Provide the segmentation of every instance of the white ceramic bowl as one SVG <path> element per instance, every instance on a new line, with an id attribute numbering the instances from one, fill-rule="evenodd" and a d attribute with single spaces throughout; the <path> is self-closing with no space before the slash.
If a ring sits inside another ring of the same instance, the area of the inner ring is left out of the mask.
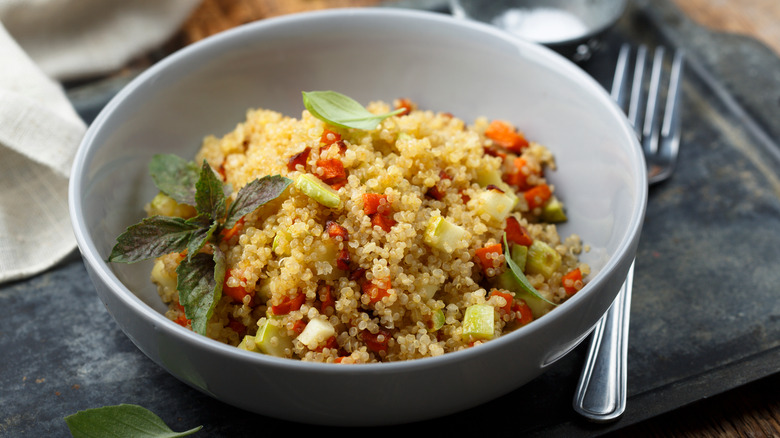
<path id="1" fill-rule="evenodd" d="M 98 294 L 123 331 L 149 357 L 182 381 L 224 402 L 265 415 L 301 422 L 340 425 L 372 425 L 400 423 L 432 418 L 472 407 L 511 391 L 533 379 L 582 340 L 613 301 L 636 251 L 647 195 L 643 156 L 629 124 L 604 90 L 577 67 L 546 48 L 521 41 L 489 27 L 439 14 L 395 9 L 340 9 L 264 20 L 220 34 L 186 48 L 151 67 L 116 96 L 91 125 L 75 159 L 70 188 L 70 209 L 78 244 Z M 418 361 L 354 366 L 306 363 L 247 352 L 198 336 L 163 317 L 165 309 L 149 279 L 150 264 L 125 265 L 104 263 L 119 233 L 145 215 L 141 207 L 157 193 L 146 169 L 152 154 L 166 152 L 192 158 L 206 134 L 221 135 L 233 129 L 250 107 L 265 107 L 298 117 L 302 111 L 301 90 L 338 90 L 362 102 L 408 97 L 427 109 L 450 112 L 468 121 L 480 115 L 514 121 L 532 138 L 548 146 L 557 156 L 558 170 L 549 175 L 568 208 L 569 221 L 560 227 L 563 235 L 577 232 L 592 249 L 582 257 L 595 271 L 582 291 L 546 316 L 510 334 L 473 349 Z"/>

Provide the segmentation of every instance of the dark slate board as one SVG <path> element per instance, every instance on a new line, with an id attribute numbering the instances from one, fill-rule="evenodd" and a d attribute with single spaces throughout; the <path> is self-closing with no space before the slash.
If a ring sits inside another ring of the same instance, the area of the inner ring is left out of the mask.
<path id="1" fill-rule="evenodd" d="M 780 59 L 755 40 L 709 32 L 693 24 L 666 0 L 651 3 L 635 2 L 616 28 L 604 36 L 600 50 L 582 67 L 608 87 L 617 49 L 625 41 L 683 47 L 689 52 L 684 85 L 682 149 L 678 171 L 671 180 L 651 189 L 644 231 L 637 256 L 629 351 L 629 399 L 626 413 L 616 424 L 593 425 L 577 417 L 571 409 L 571 400 L 584 356 L 584 344 L 550 367 L 544 375 L 508 395 L 469 411 L 419 424 L 441 433 L 482 433 L 488 425 L 480 419 L 502 419 L 523 436 L 598 436 L 776 373 L 780 359 L 780 148 L 780 73 Z M 123 403 L 137 403 L 159 414 L 175 431 L 205 425 L 200 435 L 212 437 L 324 429 L 318 427 L 289 423 L 241 411 L 210 398 L 176 380 L 142 354 L 118 328 L 95 293 L 76 252 L 58 266 L 34 278 L 0 285 L 0 436 L 29 437 L 69 435 L 63 417 L 84 409 Z M 70 90 L 71 99 L 88 122 L 125 79 Z M 385 427 L 380 431 L 396 434 L 408 431 L 407 426 Z"/>

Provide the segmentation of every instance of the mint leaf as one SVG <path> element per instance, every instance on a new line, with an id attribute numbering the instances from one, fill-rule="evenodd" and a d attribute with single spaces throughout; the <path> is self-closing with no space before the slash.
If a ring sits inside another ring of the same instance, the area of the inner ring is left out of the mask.
<path id="1" fill-rule="evenodd" d="M 174 432 L 155 414 L 141 406 L 129 404 L 122 404 L 114 406 L 109 406 L 81 411 L 63 418 L 74 438 L 171 438 L 188 436 L 201 430 L 202 425 L 184 432 Z"/>
<path id="2" fill-rule="evenodd" d="M 195 224 L 187 223 L 183 218 L 160 216 L 153 216 L 144 219 L 140 222 L 127 228 L 125 232 L 120 235 L 109 257 L 108 262 L 132 263 L 157 257 L 174 252 L 179 252 L 186 248 L 193 233 L 199 226 Z"/>
<path id="3" fill-rule="evenodd" d="M 149 170 L 152 178 L 158 189 L 175 200 L 179 203 L 195 206 L 195 185 L 199 178 L 199 170 L 197 165 L 172 154 L 159 154 L 152 157 L 149 166 Z"/>
<path id="4" fill-rule="evenodd" d="M 214 254 L 198 253 L 189 258 L 182 260 L 176 270 L 178 275 L 177 286 L 180 304 L 184 307 L 186 317 L 192 321 L 192 330 L 205 336 L 207 323 L 213 313 L 214 308 L 221 297 L 222 287 L 225 274 L 225 260 L 224 255 L 218 247 L 214 246 Z"/>
<path id="5" fill-rule="evenodd" d="M 199 177 L 195 185 L 196 189 L 196 208 L 199 213 L 204 213 L 210 215 L 212 219 L 216 220 L 224 215 L 225 207 L 225 194 L 223 190 L 223 183 L 215 174 L 208 163 L 204 159 Z"/>
<path id="6" fill-rule="evenodd" d="M 191 259 L 193 255 L 197 254 L 211 238 L 219 225 L 217 222 L 212 222 L 211 218 L 206 214 L 202 214 L 185 221 L 189 224 L 195 225 L 197 227 L 193 232 L 187 245 L 187 258 Z"/>
<path id="7" fill-rule="evenodd" d="M 303 92 L 303 103 L 307 110 L 315 117 L 334 126 L 364 130 L 374 130 L 380 122 L 387 118 L 405 111 L 402 107 L 389 113 L 377 115 L 370 112 L 358 102 L 349 97 L 335 91 L 314 91 L 310 92 Z"/>
<path id="8" fill-rule="evenodd" d="M 293 181 L 291 179 L 277 175 L 256 179 L 241 188 L 237 194 L 235 200 L 230 207 L 224 225 L 227 229 L 232 228 L 240 218 L 281 195 Z"/>
<path id="9" fill-rule="evenodd" d="M 543 297 L 530 283 L 521 268 L 513 260 L 509 252 L 509 247 L 506 236 L 504 232 L 503 238 L 504 254 L 507 265 L 516 280 L 523 290 L 533 296 L 554 306 L 558 305 Z"/>

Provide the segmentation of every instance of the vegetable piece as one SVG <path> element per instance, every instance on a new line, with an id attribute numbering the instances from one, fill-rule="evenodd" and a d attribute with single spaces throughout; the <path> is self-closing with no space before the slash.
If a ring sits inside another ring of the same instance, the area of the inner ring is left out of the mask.
<path id="1" fill-rule="evenodd" d="M 480 204 L 476 211 L 478 215 L 487 214 L 496 221 L 503 221 L 509 216 L 517 201 L 517 197 L 509 193 L 507 193 L 496 187 L 491 185 L 487 190 L 480 193 L 478 197 Z"/>
<path id="2" fill-rule="evenodd" d="M 379 328 L 377 333 L 372 333 L 366 330 L 360 333 L 361 338 L 369 350 L 378 353 L 386 352 L 388 348 L 390 339 L 392 338 L 392 333 L 385 329 Z"/>
<path id="3" fill-rule="evenodd" d="M 326 230 L 331 238 L 345 242 L 349 240 L 349 234 L 346 228 L 337 223 L 333 221 L 327 221 L 326 224 Z"/>
<path id="4" fill-rule="evenodd" d="M 368 297 L 368 304 L 374 304 L 380 301 L 384 298 L 390 296 L 391 283 L 389 279 L 377 279 L 370 281 L 366 281 L 361 284 L 362 293 Z"/>
<path id="5" fill-rule="evenodd" d="M 521 299 L 516 299 L 515 303 L 512 310 L 519 314 L 518 320 L 521 325 L 525 325 L 533 321 L 534 317 L 532 310 L 525 300 Z"/>
<path id="6" fill-rule="evenodd" d="M 292 235 L 285 230 L 279 230 L 275 236 L 272 242 L 272 251 L 280 255 L 285 256 L 289 256 L 291 253 L 290 243 L 292 240 Z"/>
<path id="7" fill-rule="evenodd" d="M 318 168 L 322 171 L 320 179 L 327 184 L 332 185 L 344 182 L 345 184 L 347 177 L 347 173 L 341 160 L 337 158 L 331 158 L 327 159 L 318 159 L 316 163 Z"/>
<path id="8" fill-rule="evenodd" d="M 541 184 L 524 192 L 524 197 L 528 204 L 530 210 L 543 206 L 551 197 L 552 195 L 550 188 L 547 184 Z"/>
<path id="9" fill-rule="evenodd" d="M 429 324 L 429 331 L 436 331 L 442 328 L 445 324 L 446 320 L 445 315 L 442 309 L 435 309 L 431 316 L 431 320 Z"/>
<path id="10" fill-rule="evenodd" d="M 496 144 L 509 150 L 515 152 L 520 152 L 521 150 L 529 145 L 523 134 L 517 131 L 515 127 L 505 121 L 499 120 L 493 120 L 486 129 L 484 134 Z"/>
<path id="11" fill-rule="evenodd" d="M 547 244 L 537 239 L 532 245 L 528 247 L 528 254 L 526 264 L 526 271 L 530 274 L 542 274 L 547 280 L 556 271 L 558 270 L 561 264 L 561 255 Z"/>
<path id="12" fill-rule="evenodd" d="M 324 129 L 319 142 L 325 145 L 330 145 L 342 141 L 342 136 L 338 133 L 326 128 Z"/>
<path id="13" fill-rule="evenodd" d="M 336 334 L 335 329 L 329 322 L 319 318 L 316 318 L 309 321 L 301 334 L 296 338 L 312 351 L 330 338 Z"/>
<path id="14" fill-rule="evenodd" d="M 152 200 L 149 205 L 147 212 L 149 216 L 158 216 L 178 217 L 186 219 L 197 215 L 197 211 L 193 206 L 179 203 L 171 197 L 160 191 Z"/>
<path id="15" fill-rule="evenodd" d="M 369 131 L 374 129 L 386 118 L 403 113 L 406 109 L 400 108 L 385 114 L 374 114 L 370 112 L 361 104 L 349 97 L 335 91 L 313 91 L 302 93 L 304 106 L 313 116 L 331 125 L 346 128 L 352 128 Z"/>
<path id="16" fill-rule="evenodd" d="M 281 303 L 270 307 L 271 314 L 276 315 L 280 315 L 289 314 L 290 312 L 299 310 L 304 302 L 306 297 L 305 294 L 299 292 L 293 296 L 289 296 L 285 297 Z"/>
<path id="17" fill-rule="evenodd" d="M 504 231 L 509 242 L 524 246 L 528 246 L 533 243 L 533 239 L 527 229 L 520 225 L 519 221 L 515 217 L 511 216 L 506 218 L 506 223 Z"/>
<path id="18" fill-rule="evenodd" d="M 499 290 L 495 289 L 491 291 L 490 296 L 499 296 L 505 299 L 506 304 L 500 308 L 500 309 L 506 313 L 511 313 L 514 303 L 514 297 L 510 293 L 502 292 Z"/>
<path id="19" fill-rule="evenodd" d="M 566 293 L 569 296 L 573 295 L 577 292 L 582 288 L 582 274 L 579 268 L 576 268 L 562 276 L 561 281 L 561 285 L 563 286 Z"/>
<path id="20" fill-rule="evenodd" d="M 379 212 L 383 205 L 390 205 L 387 201 L 387 195 L 381 194 L 370 193 L 366 193 L 362 195 L 363 203 L 363 210 L 366 215 L 372 215 Z"/>
<path id="21" fill-rule="evenodd" d="M 292 172 L 296 170 L 298 165 L 303 166 L 303 170 L 306 171 L 306 166 L 311 149 L 310 147 L 306 147 L 303 151 L 295 154 L 288 159 L 287 166 L 288 171 Z"/>
<path id="22" fill-rule="evenodd" d="M 548 202 L 544 206 L 542 212 L 542 219 L 547 222 L 556 223 L 565 222 L 567 218 L 564 208 L 563 203 L 553 195 Z"/>
<path id="23" fill-rule="evenodd" d="M 495 311 L 493 307 L 487 304 L 475 304 L 466 309 L 462 326 L 463 336 L 476 340 L 483 340 L 492 339 L 494 335 L 494 315 Z"/>
<path id="24" fill-rule="evenodd" d="M 268 355 L 279 357 L 286 357 L 286 350 L 291 351 L 293 348 L 292 338 L 288 335 L 286 330 L 278 325 L 280 322 L 277 320 L 266 320 L 258 329 L 258 331 L 254 338 L 245 337 L 247 347 L 254 344 L 254 349 L 249 349 L 249 351 L 258 351 Z"/>
<path id="25" fill-rule="evenodd" d="M 530 283 L 521 268 L 515 263 L 510 254 L 507 253 L 508 244 L 506 238 L 506 234 L 504 234 L 503 239 L 506 263 L 509 269 L 506 271 L 511 273 L 510 277 L 520 289 L 519 291 L 513 288 L 509 289 L 517 293 L 516 297 L 519 296 L 525 299 L 524 294 L 531 298 L 526 300 L 531 306 L 531 302 L 536 303 L 537 300 L 544 302 L 555 307 L 555 303 L 552 302 L 543 297 Z M 526 261 L 526 266 L 528 265 L 528 261 Z"/>
<path id="26" fill-rule="evenodd" d="M 202 425 L 183 432 L 175 432 L 168 427 L 161 418 L 150 411 L 138 405 L 128 404 L 114 405 L 80 411 L 64 418 L 71 434 L 75 438 L 103 437 L 108 438 L 136 438 L 143 437 L 152 438 L 156 437 L 173 438 L 191 435 L 201 430 Z"/>
<path id="27" fill-rule="evenodd" d="M 225 276 L 225 278 L 222 289 L 223 294 L 231 297 L 235 302 L 242 303 L 244 299 L 247 295 L 252 296 L 254 295 L 254 291 L 247 291 L 244 287 L 240 285 L 232 287 L 228 285 L 228 278 L 234 275 L 230 269 Z"/>
<path id="28" fill-rule="evenodd" d="M 402 109 L 403 111 L 398 114 L 400 116 L 407 115 L 414 110 L 415 106 L 413 102 L 409 99 L 405 98 L 397 99 L 396 106 L 395 104 L 396 109 Z"/>
<path id="29" fill-rule="evenodd" d="M 396 223 L 395 220 L 387 216 L 377 213 L 371 217 L 372 226 L 378 226 L 386 232 L 390 232 L 392 228 Z"/>
<path id="30" fill-rule="evenodd" d="M 510 248 L 511 258 L 515 264 L 521 271 L 525 272 L 526 260 L 527 262 L 528 247 L 521 245 L 516 244 L 512 243 Z"/>
<path id="31" fill-rule="evenodd" d="M 502 253 L 502 247 L 500 243 L 480 248 L 475 251 L 475 256 L 479 261 L 480 265 L 485 276 L 490 277 L 498 274 L 497 270 L 500 268 L 503 263 L 498 263 L 497 261 Z"/>
<path id="32" fill-rule="evenodd" d="M 341 200 L 338 193 L 322 181 L 310 174 L 300 174 L 295 181 L 295 187 L 307 196 L 313 199 L 322 205 L 331 208 L 339 208 L 341 205 Z"/>
<path id="33" fill-rule="evenodd" d="M 243 229 L 244 223 L 245 221 L 243 217 L 234 224 L 232 228 L 224 228 L 220 233 L 220 241 L 228 241 L 239 234 Z"/>
<path id="34" fill-rule="evenodd" d="M 457 249 L 467 246 L 470 234 L 465 228 L 453 223 L 441 216 L 432 216 L 429 222 L 424 235 L 424 242 L 434 248 L 450 253 Z"/>

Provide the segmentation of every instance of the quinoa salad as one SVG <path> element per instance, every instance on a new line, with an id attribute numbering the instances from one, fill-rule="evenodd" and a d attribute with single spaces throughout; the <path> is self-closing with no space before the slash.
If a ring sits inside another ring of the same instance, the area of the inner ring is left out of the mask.
<path id="1" fill-rule="evenodd" d="M 467 122 L 448 113 L 425 110 L 406 98 L 389 103 L 375 100 L 363 108 L 372 114 L 385 114 L 372 129 L 356 129 L 330 120 L 307 106 L 298 119 L 265 109 L 248 110 L 246 119 L 223 137 L 207 136 L 195 158 L 224 186 L 224 203 L 228 208 L 243 196 L 238 191 L 258 179 L 272 175 L 287 181 L 269 201 L 231 221 L 202 222 L 209 231 L 207 243 L 185 248 L 155 257 L 151 277 L 168 309 L 166 317 L 185 327 L 194 328 L 193 317 L 179 290 L 188 281 L 204 281 L 195 275 L 181 276 L 180 266 L 191 252 L 221 255 L 211 264 L 213 299 L 207 312 L 199 315 L 198 331 L 212 339 L 252 352 L 307 361 L 352 364 L 398 361 L 436 356 L 478 346 L 541 318 L 581 289 L 590 270 L 578 257 L 585 249 L 578 235 L 559 236 L 556 224 L 566 220 L 566 211 L 546 175 L 556 169 L 552 151 L 524 136 L 521 128 L 507 121 L 482 118 Z M 146 207 L 147 217 L 163 217 L 190 224 L 197 222 L 198 210 L 162 190 Z"/>

